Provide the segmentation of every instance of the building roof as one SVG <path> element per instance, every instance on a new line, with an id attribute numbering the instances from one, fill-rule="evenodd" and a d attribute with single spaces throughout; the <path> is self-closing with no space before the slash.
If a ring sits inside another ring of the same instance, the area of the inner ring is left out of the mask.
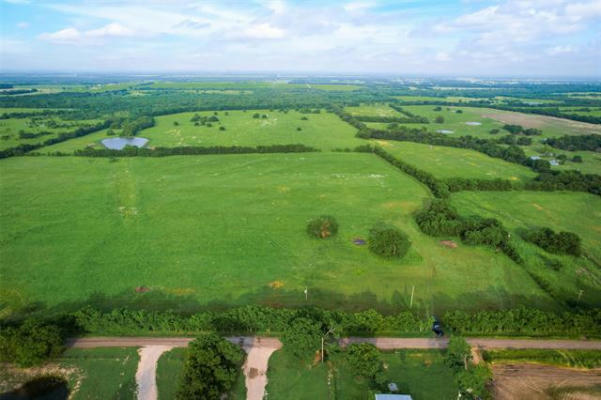
<path id="1" fill-rule="evenodd" d="M 412 400 L 412 398 L 410 395 L 398 394 L 376 394 L 375 396 L 375 400 Z"/>

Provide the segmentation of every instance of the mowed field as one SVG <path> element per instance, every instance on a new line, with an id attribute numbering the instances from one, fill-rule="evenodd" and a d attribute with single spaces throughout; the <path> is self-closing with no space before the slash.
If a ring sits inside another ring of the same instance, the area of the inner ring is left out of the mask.
<path id="1" fill-rule="evenodd" d="M 215 112 L 181 113 L 155 117 L 156 123 L 154 127 L 139 132 L 137 136 L 149 139 L 148 147 L 205 146 L 249 146 L 283 144 L 302 144 L 326 150 L 343 147 L 355 147 L 366 142 L 355 137 L 356 129 L 342 121 L 339 117 L 332 113 L 306 114 L 295 111 L 286 112 L 263 110 L 236 111 L 217 111 L 218 122 L 212 122 L 210 127 L 201 125 L 196 126 L 190 120 L 196 113 L 200 116 L 213 116 Z M 58 151 L 69 152 L 91 146 L 102 148 L 101 140 L 107 138 L 105 131 L 44 148 L 40 151 L 49 152 Z M 252 118 L 255 113 L 268 116 L 266 118 Z M 226 130 L 219 130 L 222 126 Z"/>
<path id="2" fill-rule="evenodd" d="M 373 396 L 365 379 L 355 375 L 342 354 L 333 354 L 326 363 L 309 366 L 283 350 L 279 350 L 272 355 L 269 361 L 267 393 L 270 399 L 281 400 L 305 400 L 334 398 L 339 399 L 369 399 Z M 457 387 L 453 377 L 453 371 L 444 364 L 444 353 L 440 351 L 401 350 L 392 352 L 382 352 L 382 360 L 387 366 L 385 372 L 386 382 L 393 382 L 397 384 L 400 393 L 410 393 L 414 400 L 429 400 L 454 399 L 457 394 Z"/>
<path id="3" fill-rule="evenodd" d="M 440 146 L 435 146 L 410 142 L 404 142 L 381 140 L 373 140 L 373 142 L 391 154 L 416 167 L 430 173 L 440 179 L 458 177 L 467 178 L 490 179 L 500 178 L 518 182 L 529 180 L 535 177 L 536 173 L 526 167 L 504 161 L 473 150 Z"/>
<path id="4" fill-rule="evenodd" d="M 43 306 L 63 306 L 65 302 L 108 301 L 174 301 L 170 307 L 195 307 L 206 304 L 225 305 L 256 303 L 289 305 L 316 304 L 334 308 L 395 308 L 408 305 L 411 289 L 415 285 L 415 305 L 435 310 L 509 307 L 526 302 L 534 306 L 554 308 L 557 304 L 532 281 L 524 270 L 502 254 L 483 247 L 448 248 L 417 230 L 412 215 L 430 195 L 424 186 L 372 154 L 338 153 L 247 155 L 154 158 L 90 159 L 75 157 L 28 157 L 3 160 L 0 193 L 3 208 L 0 214 L 2 273 L 1 287 L 4 311 L 35 302 Z M 386 260 L 371 254 L 366 247 L 353 244 L 355 238 L 367 238 L 370 227 L 382 220 L 404 229 L 414 245 L 403 260 Z M 341 227 L 338 236 L 322 241 L 308 237 L 305 230 L 308 219 L 322 214 L 335 215 Z M 150 289 L 149 293 L 135 293 L 140 286 Z M 307 288 L 309 301 L 302 292 Z"/>

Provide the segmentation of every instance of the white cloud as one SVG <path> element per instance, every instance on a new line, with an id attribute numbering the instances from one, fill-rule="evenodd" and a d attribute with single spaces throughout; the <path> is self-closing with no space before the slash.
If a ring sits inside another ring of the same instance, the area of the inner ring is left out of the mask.
<path id="1" fill-rule="evenodd" d="M 73 28 L 67 28 L 51 33 L 44 33 L 38 36 L 39 38 L 47 41 L 59 43 L 71 43 L 76 41 L 80 39 L 82 35 L 77 29 Z"/>
<path id="2" fill-rule="evenodd" d="M 111 23 L 96 29 L 93 29 L 82 32 L 75 28 L 71 27 L 67 28 L 51 33 L 43 33 L 38 36 L 40 39 L 51 42 L 63 44 L 100 44 L 99 39 L 115 37 L 125 37 L 135 35 L 132 30 L 117 23 Z"/>
<path id="3" fill-rule="evenodd" d="M 27 22 L 18 22 L 16 26 L 20 29 L 25 29 L 29 27 L 31 25 Z"/>
<path id="4" fill-rule="evenodd" d="M 86 35 L 93 37 L 101 37 L 112 36 L 116 37 L 123 36 L 130 36 L 134 33 L 132 30 L 117 23 L 111 23 L 100 28 L 92 30 L 87 31 Z"/>
<path id="5" fill-rule="evenodd" d="M 257 25 L 251 26 L 244 31 L 245 36 L 255 39 L 277 39 L 285 37 L 285 31 L 279 28 L 271 26 L 270 24 L 265 23 Z"/>
<path id="6" fill-rule="evenodd" d="M 560 46 L 556 46 L 546 49 L 546 54 L 553 56 L 568 53 L 573 53 L 577 50 L 574 46 L 566 45 L 558 45 Z"/>

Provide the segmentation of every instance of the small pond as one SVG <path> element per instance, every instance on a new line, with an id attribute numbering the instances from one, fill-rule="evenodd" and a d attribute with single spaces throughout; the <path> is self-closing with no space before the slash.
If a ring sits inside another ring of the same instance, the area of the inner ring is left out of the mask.
<path id="1" fill-rule="evenodd" d="M 475 122 L 471 121 L 469 122 L 465 122 L 466 125 L 473 126 L 478 126 L 483 124 L 480 122 Z"/>
<path id="2" fill-rule="evenodd" d="M 435 132 L 445 134 L 451 134 L 455 132 L 452 130 L 440 129 L 442 130 L 438 130 Z"/>
<path id="3" fill-rule="evenodd" d="M 126 146 L 130 146 L 141 147 L 145 146 L 149 140 L 145 138 L 139 137 L 128 138 L 120 137 L 113 138 L 108 138 L 101 141 L 104 146 L 109 149 L 114 150 L 121 150 Z"/>

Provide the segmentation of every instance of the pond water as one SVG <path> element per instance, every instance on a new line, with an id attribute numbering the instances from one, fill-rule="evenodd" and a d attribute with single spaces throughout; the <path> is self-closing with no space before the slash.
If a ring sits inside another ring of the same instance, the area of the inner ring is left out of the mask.
<path id="1" fill-rule="evenodd" d="M 451 134 L 455 132 L 452 130 L 440 129 L 442 130 L 438 130 L 435 132 L 445 134 Z"/>
<path id="2" fill-rule="evenodd" d="M 149 140 L 145 138 L 139 137 L 128 138 L 118 137 L 113 138 L 108 138 L 101 141 L 104 146 L 109 149 L 116 150 L 120 150 L 127 146 L 143 147 Z"/>
<path id="3" fill-rule="evenodd" d="M 466 125 L 474 126 L 478 126 L 483 124 L 479 122 L 475 122 L 471 121 L 469 122 L 465 122 Z"/>

